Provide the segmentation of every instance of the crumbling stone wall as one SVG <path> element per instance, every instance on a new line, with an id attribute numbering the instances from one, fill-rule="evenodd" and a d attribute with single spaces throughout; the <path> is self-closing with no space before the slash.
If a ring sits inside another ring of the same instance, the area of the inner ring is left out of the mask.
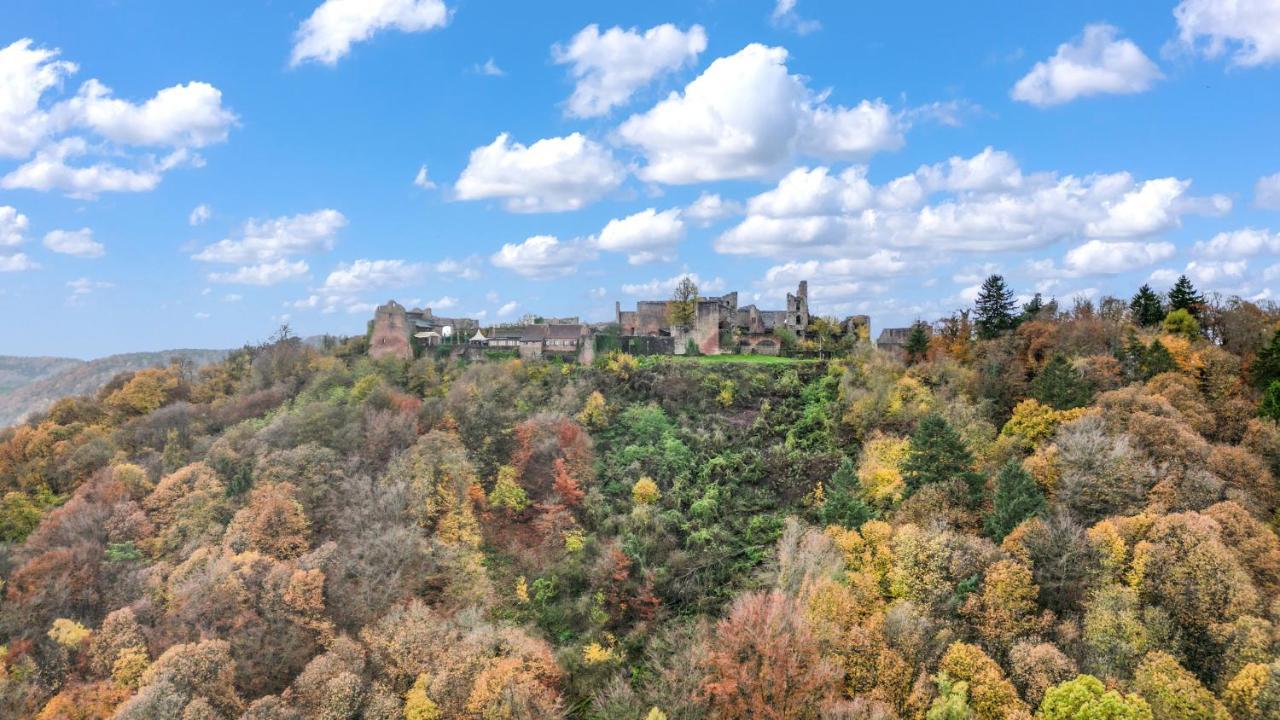
<path id="1" fill-rule="evenodd" d="M 391 357 L 407 360 L 413 359 L 413 351 L 410 339 L 410 329 L 406 312 L 403 306 L 393 300 L 376 308 L 373 324 L 369 353 L 370 357 L 376 359 Z"/>

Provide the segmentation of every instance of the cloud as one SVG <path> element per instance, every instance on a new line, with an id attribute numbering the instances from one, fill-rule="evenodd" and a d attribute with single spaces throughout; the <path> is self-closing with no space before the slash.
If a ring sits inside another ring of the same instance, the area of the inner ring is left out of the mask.
<path id="1" fill-rule="evenodd" d="M 212 210 L 207 204 L 200 204 L 191 211 L 188 218 L 188 222 L 190 226 L 198 226 L 208 221 L 212 215 Z"/>
<path id="2" fill-rule="evenodd" d="M 420 167 L 414 179 L 413 184 L 418 187 L 424 189 L 432 189 L 436 188 L 436 183 L 429 178 L 427 166 L 423 163 Z"/>
<path id="3" fill-rule="evenodd" d="M 1269 230 L 1263 229 L 1246 228 L 1238 230 L 1218 233 L 1206 242 L 1202 241 L 1195 244 L 1195 251 L 1199 254 L 1213 258 L 1236 258 L 1264 253 L 1280 255 L 1280 233 L 1273 233 Z"/>
<path id="4" fill-rule="evenodd" d="M 234 303 L 239 302 L 243 300 L 243 296 L 239 294 L 233 293 L 229 293 L 223 296 L 222 301 L 226 303 Z"/>
<path id="5" fill-rule="evenodd" d="M 570 73 L 576 81 L 575 89 L 567 104 L 567 114 L 576 117 L 592 117 L 606 114 L 614 107 L 626 104 L 634 93 L 661 75 L 673 72 L 693 63 L 708 44 L 706 34 L 702 26 L 694 25 L 684 32 L 669 23 L 653 27 L 641 34 L 637 27 L 626 30 L 616 26 L 601 33 L 597 25 L 591 24 L 576 34 L 567 47 L 553 45 L 552 54 L 555 63 L 570 65 Z"/>
<path id="6" fill-rule="evenodd" d="M 761 177 L 775 173 L 797 154 L 836 159 L 856 159 L 902 146 L 904 129 L 898 117 L 881 101 L 864 101 L 851 108 L 827 103 L 825 94 L 811 91 L 801 76 L 789 74 L 786 65 L 788 54 L 784 48 L 750 44 L 734 55 L 717 59 L 679 93 L 673 93 L 646 112 L 631 116 L 616 131 L 623 142 L 640 148 L 648 163 L 637 172 L 643 180 L 672 184 L 683 184 L 727 179 Z"/>
<path id="7" fill-rule="evenodd" d="M 540 235 L 530 237 L 518 244 L 504 244 L 498 252 L 491 256 L 492 264 L 532 279 L 553 279 L 573 274 L 581 263 L 596 257 L 594 252 L 587 244 L 560 241 L 554 236 Z"/>
<path id="8" fill-rule="evenodd" d="M 1247 261 L 1242 260 L 1234 261 L 1192 261 L 1188 263 L 1184 271 L 1195 283 L 1205 286 L 1217 286 L 1224 282 L 1232 282 L 1242 279 L 1247 269 Z"/>
<path id="9" fill-rule="evenodd" d="M 1079 275 L 1118 274 L 1149 266 L 1173 257 L 1176 251 L 1175 246 L 1167 242 L 1111 242 L 1094 239 L 1069 250 L 1065 257 L 1065 266 L 1072 273 Z"/>
<path id="10" fill-rule="evenodd" d="M 1272 0 L 1183 0 L 1173 11 L 1179 30 L 1178 43 L 1185 49 L 1214 58 L 1233 48 L 1231 63 L 1236 66 L 1249 67 L 1273 63 L 1280 59 L 1280 5 Z"/>
<path id="11" fill-rule="evenodd" d="M 808 281 L 810 294 L 813 298 L 826 300 L 847 298 L 862 293 L 881 289 L 875 281 L 903 274 L 911 269 L 912 265 L 897 251 L 879 250 L 864 258 L 844 258 L 822 261 L 815 260 L 795 261 L 770 267 L 759 284 L 764 292 L 775 296 L 787 292 L 793 292 L 800 281 Z"/>
<path id="12" fill-rule="evenodd" d="M 495 313 L 495 317 L 505 317 L 511 315 L 520 305 L 515 301 L 511 301 L 502 305 Z"/>
<path id="13" fill-rule="evenodd" d="M 23 157 L 29 154 L 44 138 L 50 130 L 51 120 L 39 107 L 40 99 L 47 90 L 59 86 L 64 79 L 78 70 L 74 63 L 56 59 L 60 51 L 32 47 L 32 40 L 23 38 L 0 50 L 0 86 L 6 90 L 0 94 L 0 157 Z"/>
<path id="14" fill-rule="evenodd" d="M 506 75 L 505 71 L 498 66 L 494 58 L 490 57 L 484 63 L 475 65 L 473 70 L 478 74 L 490 77 L 501 77 Z"/>
<path id="15" fill-rule="evenodd" d="M 456 307 L 458 304 L 458 298 L 446 295 L 439 298 L 427 301 L 424 306 L 436 310 L 444 310 Z"/>
<path id="16" fill-rule="evenodd" d="M 153 190 L 161 182 L 163 168 L 156 165 L 153 158 L 138 169 L 129 169 L 107 162 L 99 162 L 86 166 L 73 166 L 67 163 L 68 159 L 87 155 L 89 147 L 83 138 L 71 137 L 43 147 L 32 159 L 0 178 L 0 187 L 7 189 L 26 189 L 42 191 L 59 190 L 75 198 L 92 199 L 102 192 L 143 192 Z"/>
<path id="17" fill-rule="evenodd" d="M 626 295 L 659 298 L 668 298 L 683 278 L 690 278 L 698 287 L 700 294 L 705 295 L 723 291 L 726 285 L 725 281 L 720 277 L 704 280 L 696 273 L 685 272 L 666 279 L 654 279 L 644 283 L 624 284 L 621 291 Z"/>
<path id="18" fill-rule="evenodd" d="M 0 156 L 26 161 L 21 166 L 5 175 L 0 186 L 9 189 L 60 190 L 75 197 L 90 198 L 101 192 L 139 192 L 153 189 L 166 171 L 182 166 L 201 166 L 204 160 L 193 150 L 226 141 L 231 128 L 239 122 L 235 113 L 223 105 L 221 91 L 209 83 L 194 81 L 163 88 L 141 103 L 114 97 L 112 89 L 96 78 L 87 79 L 72 97 L 50 103 L 42 102 L 46 94 L 63 86 L 65 80 L 79 70 L 77 64 L 58 59 L 59 49 L 34 48 L 31 39 L 21 39 L 0 50 L 0 87 L 5 88 L 0 99 Z M 67 160 L 92 154 L 102 158 L 76 167 Z M 163 154 L 136 151 L 148 147 Z"/>
<path id="19" fill-rule="evenodd" d="M 799 253 L 824 256 L 865 255 L 879 248 L 922 248 L 931 252 L 962 251 L 988 252 L 1033 249 L 1066 240 L 1099 238 L 1118 241 L 1139 239 L 1178 227 L 1186 214 L 1220 214 L 1231 206 L 1226 196 L 1189 197 L 1190 181 L 1170 177 L 1139 182 L 1126 172 L 1075 177 L 1046 173 L 1024 174 L 1009 155 L 989 148 L 977 155 L 928 166 L 877 187 L 868 182 L 865 167 L 853 166 L 834 176 L 827 167 L 799 168 L 786 175 L 775 188 L 747 200 L 747 217 L 714 240 L 714 248 L 721 253 L 793 258 Z"/>
<path id="20" fill-rule="evenodd" d="M 261 263 L 254 265 L 243 266 L 231 272 L 214 272 L 207 275 L 210 282 L 229 284 L 241 284 L 261 286 L 269 286 L 306 275 L 309 270 L 308 264 L 301 260 L 293 262 L 282 259 L 277 261 Z"/>
<path id="21" fill-rule="evenodd" d="M 25 242 L 27 231 L 29 227 L 28 217 L 18 212 L 13 206 L 0 206 L 0 248 L 15 247 Z"/>
<path id="22" fill-rule="evenodd" d="M 325 0 L 299 27 L 295 33 L 290 63 L 293 67 L 312 61 L 332 66 L 349 53 L 352 45 L 370 39 L 377 31 L 396 30 L 403 32 L 421 32 L 445 26 L 449 19 L 449 10 L 441 0 Z"/>
<path id="23" fill-rule="evenodd" d="M 1260 208 L 1280 211 L 1280 172 L 1272 175 L 1260 178 L 1255 185 L 1255 196 L 1254 205 Z"/>
<path id="24" fill-rule="evenodd" d="M 53 230 L 46 234 L 42 240 L 45 247 L 56 253 L 69 255 L 82 258 L 99 258 L 105 254 L 105 247 L 93 239 L 93 231 L 89 228 L 84 228 L 77 230 Z"/>
<path id="25" fill-rule="evenodd" d="M 347 225 L 347 219 L 339 212 L 332 209 L 323 209 L 315 212 L 264 220 L 252 219 L 246 222 L 238 236 L 221 240 L 204 248 L 193 257 L 198 261 L 226 263 L 268 263 L 296 255 L 316 253 L 331 250 L 335 244 L 337 232 Z"/>
<path id="26" fill-rule="evenodd" d="M 797 0 L 776 0 L 775 6 L 770 16 L 771 23 L 776 27 L 788 29 L 802 35 L 819 30 L 822 26 L 818 21 L 802 19 L 796 12 Z"/>
<path id="27" fill-rule="evenodd" d="M 718 194 L 704 192 L 683 211 L 683 215 L 695 221 L 704 226 L 708 226 L 716 221 L 743 213 L 742 204 L 732 200 L 725 200 Z"/>
<path id="28" fill-rule="evenodd" d="M 234 113 L 222 106 L 222 92 L 206 82 L 192 82 L 163 89 L 141 105 L 112 97 L 112 90 L 96 79 L 90 79 L 81 86 L 76 96 L 56 106 L 52 113 L 60 124 L 91 129 L 102 137 L 120 145 L 198 148 L 226 141 L 230 128 L 239 120 Z"/>
<path id="29" fill-rule="evenodd" d="M 1017 82 L 1011 92 L 1013 99 L 1044 107 L 1065 103 L 1078 98 L 1099 94 L 1133 94 L 1145 91 L 1162 76 L 1156 65 L 1130 40 L 1117 38 L 1118 29 L 1108 24 L 1091 24 L 1086 27 L 1077 44 L 1063 43 L 1049 60 L 1037 63 L 1027 75 Z"/>
<path id="30" fill-rule="evenodd" d="M 86 277 L 82 277 L 75 280 L 69 281 L 65 284 L 72 291 L 66 300 L 67 304 L 76 304 L 95 291 L 113 288 L 114 284 L 109 282 L 92 280 Z"/>
<path id="31" fill-rule="evenodd" d="M 596 237 L 596 246 L 603 250 L 627 253 L 629 263 L 634 265 L 657 261 L 668 261 L 673 260 L 676 246 L 685 236 L 685 228 L 680 209 L 674 208 L 658 213 L 653 207 L 624 218 L 611 220 Z"/>
<path id="32" fill-rule="evenodd" d="M 359 259 L 350 263 L 341 263 L 326 278 L 319 291 L 322 295 L 351 297 L 367 292 L 381 289 L 407 286 L 421 281 L 427 272 L 427 266 L 398 259 L 380 260 Z"/>
<path id="33" fill-rule="evenodd" d="M 212 316 L 209 312 L 196 312 L 193 314 L 193 318 L 199 320 L 203 320 L 208 319 Z"/>
<path id="34" fill-rule="evenodd" d="M 466 280 L 475 280 L 482 276 L 476 266 L 481 260 L 475 256 L 461 261 L 447 258 L 435 264 L 435 271 L 440 274 L 451 277 L 457 277 Z"/>
<path id="35" fill-rule="evenodd" d="M 37 269 L 41 266 L 32 260 L 24 253 L 16 253 L 8 255 L 0 255 L 0 272 L 18 272 Z"/>
<path id="36" fill-rule="evenodd" d="M 600 198 L 620 185 L 626 177 L 626 169 L 615 160 L 608 149 L 578 133 L 567 136 L 542 139 L 527 147 L 511 141 L 508 133 L 502 133 L 490 144 L 471 151 L 469 162 L 455 185 L 456 196 L 463 200 L 495 198 L 503 199 L 505 208 L 513 212 L 547 212 L 576 210 Z"/>

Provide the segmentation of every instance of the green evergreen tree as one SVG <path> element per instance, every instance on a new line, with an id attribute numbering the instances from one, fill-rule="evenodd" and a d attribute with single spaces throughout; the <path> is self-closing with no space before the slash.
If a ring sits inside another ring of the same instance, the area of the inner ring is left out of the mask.
<path id="1" fill-rule="evenodd" d="M 1012 460 L 999 470 L 997 477 L 992 512 L 985 517 L 984 526 L 987 534 L 998 543 L 1023 521 L 1041 511 L 1045 504 L 1045 499 L 1038 485 L 1017 460 Z"/>
<path id="2" fill-rule="evenodd" d="M 854 463 L 846 456 L 833 474 L 824 491 L 825 499 L 820 514 L 824 524 L 829 525 L 833 524 L 848 528 L 858 528 L 864 523 L 876 517 L 875 510 L 863 500 L 861 485 L 857 476 Z"/>
<path id="3" fill-rule="evenodd" d="M 1270 418 L 1280 422 L 1280 380 L 1273 380 L 1263 393 L 1263 397 L 1259 409 L 1259 415 Z"/>
<path id="4" fill-rule="evenodd" d="M 1196 290 L 1186 275 L 1181 275 L 1168 293 L 1169 307 L 1170 312 L 1181 309 L 1190 312 L 1194 317 L 1199 318 L 1201 308 L 1205 302 L 1204 296 Z"/>
<path id="5" fill-rule="evenodd" d="M 973 457 L 961 437 L 945 418 L 937 414 L 932 413 L 921 418 L 911 438 L 907 457 L 903 465 L 903 476 L 907 483 L 908 491 L 912 493 L 928 484 L 959 479 L 964 481 L 969 490 L 971 504 L 976 504 L 981 498 L 983 480 L 973 469 Z"/>
<path id="6" fill-rule="evenodd" d="M 1162 321 L 1166 313 L 1159 295 L 1152 290 L 1149 285 L 1144 284 L 1132 298 L 1129 305 L 1133 322 L 1144 327 L 1157 325 Z"/>
<path id="7" fill-rule="evenodd" d="M 1037 318 L 1044 310 L 1046 306 L 1043 302 L 1041 293 L 1036 292 L 1031 300 L 1026 303 L 1022 306 L 1022 312 L 1021 321 L 1031 320 Z"/>
<path id="8" fill-rule="evenodd" d="M 1013 312 L 1016 307 L 1012 290 L 1008 288 L 1002 276 L 994 273 L 985 280 L 975 304 L 975 325 L 979 339 L 992 339 L 1012 329 L 1016 324 Z"/>
<path id="9" fill-rule="evenodd" d="M 1142 365 L 1143 380 L 1147 380 L 1159 374 L 1175 370 L 1178 366 L 1172 355 L 1164 345 L 1158 340 L 1153 340 L 1144 354 Z"/>
<path id="10" fill-rule="evenodd" d="M 1256 387 L 1267 388 L 1274 380 L 1280 380 L 1280 330 L 1277 330 L 1269 344 L 1259 350 L 1252 363 L 1250 370 L 1251 377 Z"/>
<path id="11" fill-rule="evenodd" d="M 906 360 L 909 365 L 922 361 L 927 355 L 929 344 L 929 332 L 928 327 L 923 321 L 916 321 L 912 326 L 905 345 Z"/>
<path id="12" fill-rule="evenodd" d="M 1063 355 L 1055 353 L 1031 383 L 1030 393 L 1033 398 L 1058 410 L 1065 410 L 1083 406 L 1091 403 L 1093 391 L 1086 379 Z"/>

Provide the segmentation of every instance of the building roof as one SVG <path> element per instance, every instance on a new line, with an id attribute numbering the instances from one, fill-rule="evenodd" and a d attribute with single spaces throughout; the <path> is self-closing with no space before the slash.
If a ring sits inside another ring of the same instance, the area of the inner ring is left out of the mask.
<path id="1" fill-rule="evenodd" d="M 471 338 L 469 342 L 485 342 L 488 340 L 478 328 L 476 332 Z"/>
<path id="2" fill-rule="evenodd" d="M 440 334 L 433 331 L 427 331 L 415 333 L 414 337 L 421 339 L 433 338 L 434 337 L 436 338 L 440 337 Z"/>
<path id="3" fill-rule="evenodd" d="M 578 339 L 582 334 L 582 325 L 578 324 L 554 324 L 545 326 L 548 330 L 547 339 Z"/>

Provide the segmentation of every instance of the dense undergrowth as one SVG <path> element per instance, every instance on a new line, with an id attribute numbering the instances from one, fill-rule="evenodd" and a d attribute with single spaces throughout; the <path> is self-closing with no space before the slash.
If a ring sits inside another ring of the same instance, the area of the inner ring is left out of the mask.
<path id="1" fill-rule="evenodd" d="M 1150 320 L 1122 304 L 1033 307 L 1005 327 L 972 329 L 961 314 L 910 347 L 909 364 L 864 346 L 839 359 L 786 363 L 712 363 L 606 356 L 591 368 L 553 362 L 370 361 L 360 339 L 320 350 L 283 336 L 195 372 L 178 365 L 122 375 L 92 397 L 69 398 L 0 437 L 1 716 L 56 718 L 732 718 L 1280 718 L 1280 538 L 1276 533 L 1280 436 L 1265 390 L 1280 374 L 1278 313 L 1239 302 L 1196 305 L 1193 322 Z"/>

